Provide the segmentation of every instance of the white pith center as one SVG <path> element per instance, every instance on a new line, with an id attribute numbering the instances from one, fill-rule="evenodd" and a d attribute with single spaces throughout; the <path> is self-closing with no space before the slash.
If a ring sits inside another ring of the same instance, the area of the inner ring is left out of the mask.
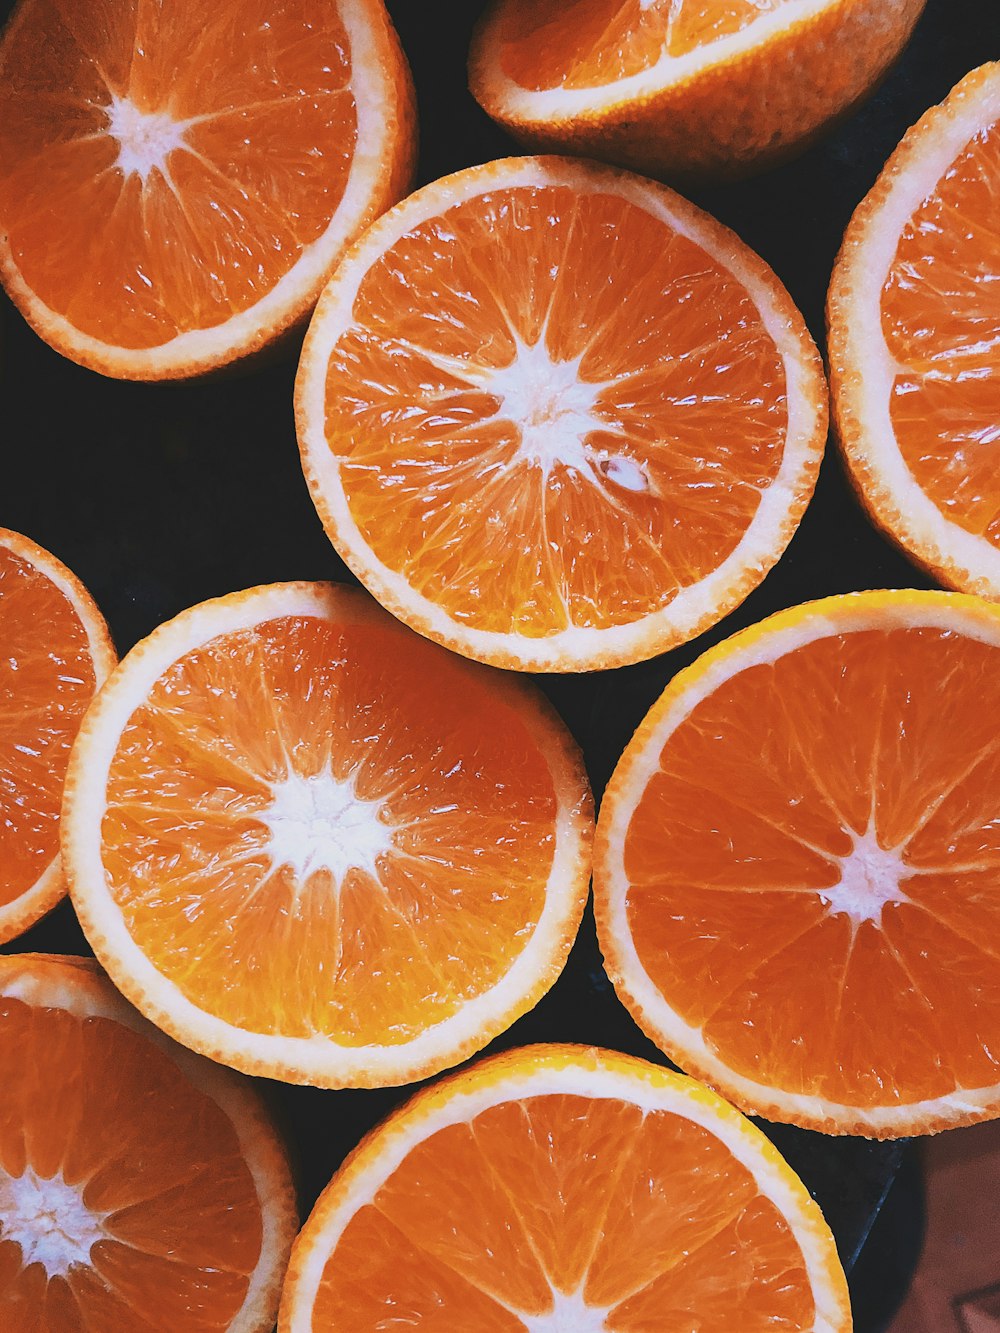
<path id="1" fill-rule="evenodd" d="M 92 1247 L 98 1241 L 107 1237 L 102 1217 L 84 1205 L 81 1188 L 65 1183 L 60 1174 L 48 1179 L 37 1176 L 29 1166 L 20 1177 L 12 1177 L 0 1170 L 0 1239 L 17 1243 L 22 1250 L 22 1262 L 25 1267 L 41 1262 L 48 1277 L 65 1276 L 74 1265 L 89 1264 Z"/>
<path id="2" fill-rule="evenodd" d="M 164 112 L 143 112 L 128 98 L 113 95 L 106 110 L 109 132 L 119 143 L 119 155 L 116 163 L 127 179 L 134 174 L 138 175 L 144 185 L 154 169 L 168 177 L 167 160 L 176 148 L 187 147 L 185 135 L 191 121 L 178 120 Z"/>
<path id="3" fill-rule="evenodd" d="M 879 845 L 874 828 L 870 828 L 863 834 L 854 836 L 855 845 L 851 853 L 840 859 L 840 880 L 833 886 L 820 891 L 832 914 L 847 914 L 855 928 L 867 920 L 879 925 L 886 905 L 909 901 L 900 887 L 900 881 L 909 873 L 898 849 L 886 850 Z"/>
<path id="4" fill-rule="evenodd" d="M 355 868 L 376 877 L 377 859 L 392 847 L 393 829 L 381 818 L 382 802 L 362 798 L 357 795 L 353 776 L 341 781 L 326 770 L 315 775 L 304 777 L 292 771 L 282 780 L 272 785 L 272 803 L 258 815 L 268 830 L 267 850 L 274 866 L 288 865 L 300 882 L 318 870 L 327 869 L 340 886 L 350 869 Z"/>
<path id="5" fill-rule="evenodd" d="M 586 443 L 588 435 L 596 431 L 618 433 L 614 425 L 597 412 L 597 403 L 607 384 L 584 380 L 580 373 L 581 356 L 572 360 L 553 360 L 542 338 L 535 344 L 517 341 L 517 354 L 509 366 L 484 369 L 475 377 L 478 386 L 501 401 L 497 417 L 511 420 L 521 429 L 520 458 L 540 467 L 546 482 L 556 465 L 575 470 L 588 481 L 597 481 L 597 473 L 625 490 L 646 491 L 649 483 L 642 469 L 629 457 L 596 449 Z"/>
<path id="6" fill-rule="evenodd" d="M 526 1327 L 529 1333 L 606 1333 L 606 1319 L 608 1308 L 591 1307 L 586 1304 L 580 1291 L 570 1294 L 566 1294 L 553 1289 L 554 1310 L 546 1314 L 534 1316 L 519 1313 L 518 1317 Z"/>

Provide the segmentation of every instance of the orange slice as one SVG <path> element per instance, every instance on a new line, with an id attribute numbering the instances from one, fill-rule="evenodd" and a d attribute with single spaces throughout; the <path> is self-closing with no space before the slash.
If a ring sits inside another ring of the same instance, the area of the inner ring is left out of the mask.
<path id="1" fill-rule="evenodd" d="M 581 757 L 559 720 L 534 689 L 450 656 L 393 621 L 357 589 L 286 583 L 203 603 L 166 624 L 129 654 L 88 715 L 71 759 L 64 819 L 64 852 L 75 905 L 90 942 L 117 984 L 154 1021 L 188 1046 L 249 1072 L 322 1085 L 378 1085 L 413 1080 L 457 1062 L 490 1040 L 534 1004 L 557 977 L 578 927 L 588 887 L 593 807 Z"/>
<path id="2" fill-rule="evenodd" d="M 60 561 L 25 537 L 0 527 L 0 944 L 22 933 L 52 908 L 65 893 L 59 848 L 59 816 L 69 752 L 85 710 L 117 660 L 105 622 L 86 589 Z"/>
<path id="3" fill-rule="evenodd" d="M 5 1106 L 0 1125 L 0 1327 L 20 1333 L 156 1329 L 265 1333 L 273 1327 L 281 1285 L 296 1227 L 294 1192 L 284 1151 L 261 1103 L 246 1081 L 175 1045 L 134 1012 L 90 959 L 25 955 L 0 958 L 0 1078 Z"/>
<path id="4" fill-rule="evenodd" d="M 1000 701 L 1000 608 L 954 593 L 872 592 L 827 599 L 783 612 L 717 646 L 676 677 L 645 719 L 616 769 L 602 807 L 595 864 L 595 899 L 601 948 L 617 991 L 643 1029 L 681 1066 L 703 1078 L 745 1109 L 826 1132 L 888 1137 L 927 1133 L 1000 1115 L 1000 956 L 995 941 L 1000 909 L 1000 748 L 994 720 Z"/>
<path id="5" fill-rule="evenodd" d="M 837 431 L 850 473 L 869 515 L 913 557 L 948 586 L 1000 599 L 1000 369 L 996 349 L 1000 319 L 1000 251 L 995 224 L 997 195 L 1000 191 L 1000 64 L 991 64 L 969 74 L 940 106 L 932 108 L 907 134 L 850 222 L 832 279 L 828 301 L 829 342 Z"/>
<path id="6" fill-rule="evenodd" d="M 904 46 L 926 0 L 495 0 L 474 35 L 469 62 L 470 89 L 489 114 L 531 147 L 578 152 L 658 175 L 737 176 L 764 168 L 802 148 L 832 122 L 849 112 L 868 94 Z"/>
<path id="7" fill-rule="evenodd" d="M 138 379 L 176 378 L 208 371 L 265 346 L 306 318 L 340 253 L 357 232 L 406 191 L 415 152 L 415 123 L 408 69 L 381 0 L 223 0 L 222 6 L 175 0 L 168 5 L 98 0 L 21 0 L 0 44 L 0 274 L 9 294 L 38 333 L 64 355 L 107 375 Z"/>
<path id="8" fill-rule="evenodd" d="M 833 1241 L 815 1202 L 764 1135 L 727 1104 L 693 1081 L 634 1058 L 582 1047 L 537 1045 L 485 1060 L 419 1094 L 367 1137 L 326 1188 L 297 1240 L 281 1301 L 279 1333 L 341 1329 L 369 1333 L 399 1325 L 439 1333 L 646 1333 L 662 1329 L 776 1330 L 847 1333 L 851 1326 L 846 1285 Z"/>
<path id="9" fill-rule="evenodd" d="M 780 556 L 809 500 L 825 439 L 828 409 L 822 367 L 804 323 L 770 268 L 721 225 L 667 189 L 640 178 L 568 159 L 508 159 L 461 172 L 418 191 L 372 227 L 346 257 L 319 304 L 304 345 L 297 384 L 297 418 L 305 473 L 330 539 L 372 593 L 405 623 L 466 656 L 517 669 L 567 671 L 616 666 L 651 656 L 699 633 L 741 602 Z"/>

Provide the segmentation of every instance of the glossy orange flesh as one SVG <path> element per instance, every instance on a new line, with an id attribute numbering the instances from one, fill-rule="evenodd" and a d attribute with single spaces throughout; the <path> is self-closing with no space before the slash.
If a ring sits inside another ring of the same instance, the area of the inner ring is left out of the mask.
<path id="1" fill-rule="evenodd" d="M 69 750 L 95 688 L 95 673 L 85 629 L 70 601 L 43 572 L 0 543 L 0 907 L 12 903 L 33 886 L 59 850 L 58 821 Z"/>
<path id="2" fill-rule="evenodd" d="M 737 1073 L 771 1086 L 861 1107 L 909 1103 L 1000 1082 L 1000 955 L 995 944 L 1000 911 L 1000 746 L 994 721 L 1000 701 L 1000 649 L 955 633 L 928 628 L 898 628 L 834 635 L 733 676 L 674 730 L 632 819 L 625 849 L 628 921 L 643 967 L 673 1007 Z M 824 895 L 839 883 L 844 858 L 869 829 L 903 860 L 898 899 L 856 925 Z"/>
<path id="3" fill-rule="evenodd" d="M 209 1097 L 196 1089 L 162 1050 L 145 1037 L 108 1018 L 76 1016 L 64 1009 L 36 1007 L 17 999 L 0 997 L 0 1078 L 4 1107 L 0 1123 L 0 1193 L 7 1177 L 21 1178 L 27 1168 L 45 1181 L 57 1176 L 81 1193 L 84 1206 L 101 1218 L 107 1235 L 92 1247 L 89 1262 L 49 1276 L 42 1261 L 24 1266 L 22 1246 L 4 1237 L 0 1218 L 0 1327 L 24 1333 L 72 1333 L 84 1327 L 97 1333 L 129 1329 L 180 1328 L 196 1333 L 227 1329 L 243 1302 L 263 1244 L 260 1205 L 232 1123 Z"/>
<path id="4" fill-rule="evenodd" d="M 357 129 L 348 44 L 335 4 L 308 0 L 244 0 L 238 5 L 146 4 L 136 0 L 23 0 L 0 54 L 0 221 L 23 279 L 43 303 L 83 332 L 114 345 L 136 349 L 157 346 L 188 330 L 213 327 L 260 301 L 324 230 L 343 195 Z M 108 132 L 114 100 L 126 99 L 140 114 L 165 116 L 180 124 L 183 139 L 145 179 L 118 166 L 119 141 Z"/>
<path id="5" fill-rule="evenodd" d="M 317 618 L 288 616 L 220 637 L 185 655 L 162 676 L 124 730 L 109 776 L 102 853 L 111 891 L 138 946 L 191 1001 L 241 1028 L 293 1037 L 321 1035 L 346 1045 L 405 1042 L 499 981 L 527 942 L 542 912 L 555 843 L 556 798 L 553 781 L 525 717 L 494 695 L 488 676 L 471 676 L 465 665 L 393 624 L 340 626 Z M 265 815 L 274 790 L 290 773 L 351 781 L 358 799 L 377 802 L 393 846 L 376 860 L 376 877 L 354 865 L 339 881 L 326 866 L 297 875 L 289 863 L 272 864 Z"/>
<path id="6" fill-rule="evenodd" d="M 903 229 L 892 268 L 882 293 L 882 327 L 890 355 L 898 364 L 890 405 L 892 423 L 903 458 L 921 488 L 952 522 L 1000 547 L 1000 366 L 997 358 L 1000 324 L 1000 236 L 995 223 L 997 190 L 1000 183 L 1000 123 L 984 127 L 967 145 Z"/>
<path id="7" fill-rule="evenodd" d="M 501 188 L 478 195 L 411 229 L 370 266 L 353 301 L 353 322 L 332 349 L 326 387 L 326 432 L 353 519 L 378 559 L 455 620 L 482 630 L 538 638 L 575 626 L 603 628 L 630 623 L 668 605 L 680 590 L 699 581 L 736 548 L 781 464 L 788 419 L 782 359 L 746 289 L 706 252 L 636 204 L 615 194 L 552 185 Z M 547 396 L 551 364 L 573 366 L 594 402 L 582 460 L 542 459 L 529 437 L 557 455 L 574 435 L 576 387 L 560 398 Z M 488 391 L 491 378 L 526 349 L 544 350 L 523 404 Z"/>
<path id="8" fill-rule="evenodd" d="M 552 1313 L 555 1293 L 576 1294 L 586 1305 L 608 1312 L 604 1326 L 611 1333 L 643 1333 L 662 1328 L 740 1328 L 741 1333 L 812 1329 L 816 1310 L 799 1245 L 774 1205 L 760 1195 L 751 1175 L 711 1132 L 674 1113 L 643 1110 L 622 1100 L 553 1094 L 504 1101 L 463 1123 L 436 1131 L 412 1150 L 376 1194 L 349 1222 L 325 1267 L 311 1319 L 314 1330 L 348 1326 L 356 1333 L 375 1333 L 396 1321 L 435 1333 L 475 1328 L 478 1333 L 525 1333 L 520 1317 Z"/>
<path id="9" fill-rule="evenodd" d="M 738 31 L 763 15 L 783 7 L 787 0 L 654 0 L 650 4 L 636 0 L 514 0 L 505 6 L 504 43 L 499 60 L 505 75 L 520 86 L 534 90 L 554 88 L 578 89 L 598 87 L 642 72 L 657 63 L 664 54 L 676 58 Z"/>

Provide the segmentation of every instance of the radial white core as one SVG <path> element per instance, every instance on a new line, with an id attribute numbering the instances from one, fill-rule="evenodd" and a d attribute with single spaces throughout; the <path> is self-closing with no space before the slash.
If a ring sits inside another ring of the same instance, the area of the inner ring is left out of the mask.
<path id="1" fill-rule="evenodd" d="M 0 1238 L 20 1245 L 24 1267 L 41 1262 L 48 1277 L 65 1276 L 74 1265 L 89 1265 L 92 1248 L 96 1242 L 107 1237 L 102 1218 L 83 1203 L 82 1188 L 67 1184 L 59 1174 L 49 1178 L 39 1177 L 29 1166 L 21 1176 L 13 1177 L 0 1170 Z"/>
<path id="2" fill-rule="evenodd" d="M 129 99 L 112 94 L 110 103 L 106 109 L 109 133 L 119 142 L 119 155 L 116 164 L 127 178 L 137 173 L 144 185 L 154 169 L 168 177 L 167 161 L 171 153 L 178 148 L 188 147 L 184 136 L 192 121 L 177 120 L 166 112 L 143 112 Z"/>
<path id="3" fill-rule="evenodd" d="M 856 927 L 868 920 L 880 926 L 884 906 L 909 901 L 900 887 L 900 882 L 909 873 L 898 849 L 886 850 L 879 845 L 874 828 L 869 828 L 863 835 L 854 835 L 854 847 L 851 853 L 840 859 L 840 879 L 834 886 L 820 890 L 820 894 L 832 914 L 846 914 Z"/>
<path id="4" fill-rule="evenodd" d="M 354 776 L 342 781 L 326 770 L 307 778 L 294 772 L 272 786 L 272 803 L 258 815 L 269 831 L 267 849 L 274 866 L 288 865 L 301 882 L 317 870 L 327 869 L 339 886 L 352 867 L 376 877 L 377 859 L 392 848 L 393 830 L 381 817 L 381 801 L 363 799 L 356 794 Z"/>
<path id="5" fill-rule="evenodd" d="M 592 447 L 585 442 L 592 433 L 621 434 L 617 427 L 599 412 L 597 403 L 610 382 L 591 382 L 580 377 L 581 356 L 571 360 L 553 360 L 543 338 L 532 345 L 518 340 L 516 357 L 508 366 L 476 370 L 476 385 L 499 400 L 497 418 L 510 419 L 521 431 L 520 458 L 541 467 L 545 483 L 556 466 L 574 470 L 589 482 L 607 481 L 624 489 L 638 492 L 648 489 L 647 477 L 636 462 L 623 455 Z"/>
<path id="6" fill-rule="evenodd" d="M 518 1312 L 518 1317 L 525 1325 L 529 1333 L 607 1333 L 606 1317 L 609 1309 L 587 1306 L 580 1291 L 570 1294 L 566 1294 L 553 1289 L 554 1310 L 548 1314 L 533 1316 Z"/>

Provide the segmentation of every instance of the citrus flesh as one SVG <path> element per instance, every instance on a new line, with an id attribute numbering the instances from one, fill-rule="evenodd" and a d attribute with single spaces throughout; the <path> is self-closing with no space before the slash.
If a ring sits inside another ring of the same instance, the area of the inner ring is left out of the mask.
<path id="1" fill-rule="evenodd" d="M 488 113 L 532 148 L 576 152 L 665 177 L 731 177 L 755 172 L 796 151 L 864 99 L 900 52 L 924 6 L 922 0 L 649 0 L 497 0 L 486 11 L 474 35 L 469 58 L 470 89 Z"/>
<path id="2" fill-rule="evenodd" d="M 264 1330 L 273 1327 L 279 1288 L 296 1227 L 293 1189 L 283 1150 L 255 1094 L 238 1078 L 174 1045 L 133 1012 L 91 960 L 27 954 L 0 958 L 0 1073 L 4 1090 L 4 1114 L 0 1132 L 0 1325 L 30 1333 L 123 1329 Z"/>
<path id="3" fill-rule="evenodd" d="M 817 354 L 799 315 L 769 268 L 720 225 L 662 186 L 600 167 L 558 159 L 512 159 L 465 171 L 418 192 L 373 227 L 345 259 L 314 316 L 298 373 L 297 412 L 305 472 L 328 533 L 342 555 L 379 600 L 412 627 L 462 653 L 499 665 L 532 670 L 580 670 L 645 658 L 695 634 L 741 600 L 782 552 L 812 491 L 826 430 L 825 388 Z"/>
<path id="4" fill-rule="evenodd" d="M 193 374 L 263 346 L 307 313 L 344 244 L 364 225 L 404 192 L 413 154 L 413 121 L 407 71 L 381 0 L 285 0 L 216 7 L 208 17 L 198 4 L 110 6 L 97 0 L 22 0 L 0 44 L 0 269 L 10 294 L 39 332 L 65 354 L 108 374 L 148 379 Z"/>
<path id="5" fill-rule="evenodd" d="M 610 974 L 625 1002 L 649 1034 L 683 1067 L 704 1077 L 743 1108 L 822 1130 L 886 1137 L 933 1131 L 1000 1113 L 1000 1077 L 996 1057 L 1000 1017 L 1000 964 L 992 941 L 1000 897 L 1000 852 L 996 838 L 1000 793 L 1000 752 L 990 720 L 1000 658 L 1000 614 L 978 599 L 938 593 L 869 593 L 831 599 L 785 612 L 719 646 L 676 678 L 640 728 L 619 764 L 602 809 L 594 878 L 599 932 Z"/>
<path id="6" fill-rule="evenodd" d="M 66 892 L 59 857 L 59 815 L 70 748 L 88 704 L 114 664 L 115 656 L 105 623 L 85 588 L 57 559 L 22 535 L 0 528 L 0 770 L 0 943 L 15 937 L 37 921 Z"/>
<path id="7" fill-rule="evenodd" d="M 507 1026 L 554 981 L 576 932 L 586 892 L 593 813 L 579 753 L 539 695 L 452 657 L 398 625 L 359 591 L 330 585 L 276 585 L 204 604 L 167 624 L 130 655 L 90 716 L 74 755 L 67 800 L 67 861 L 76 908 L 95 950 L 134 1003 L 186 1043 L 244 1069 L 294 1080 L 336 1084 L 399 1082 L 456 1061 Z"/>
<path id="8" fill-rule="evenodd" d="M 1000 189 L 1000 66 L 993 64 L 969 74 L 940 107 L 932 108 L 905 137 L 851 223 L 830 285 L 830 339 L 838 433 L 861 498 L 876 520 L 918 560 L 951 586 L 991 597 L 1000 597 L 1000 489 L 996 477 L 1000 446 L 996 423 L 1000 402 L 1000 377 L 993 352 L 1000 315 L 995 278 L 1000 269 L 1000 248 L 993 223 L 996 190 Z"/>
<path id="9" fill-rule="evenodd" d="M 632 1332 L 670 1327 L 849 1330 L 846 1289 L 831 1236 L 805 1189 L 762 1134 L 718 1098 L 694 1082 L 630 1057 L 583 1048 L 534 1046 L 484 1061 L 417 1096 L 366 1139 L 325 1190 L 296 1243 L 282 1298 L 281 1333 L 346 1327 L 364 1333 L 397 1319 L 434 1330 L 475 1328 L 485 1333 Z"/>

